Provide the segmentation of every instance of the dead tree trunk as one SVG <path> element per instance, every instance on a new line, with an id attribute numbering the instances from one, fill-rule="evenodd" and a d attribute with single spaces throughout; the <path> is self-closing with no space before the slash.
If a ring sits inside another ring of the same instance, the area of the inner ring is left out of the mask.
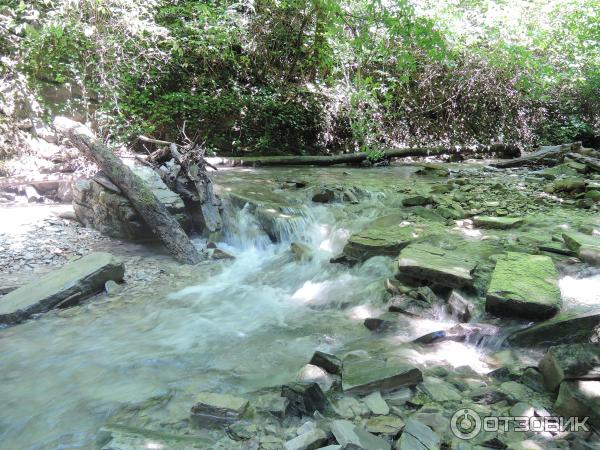
<path id="1" fill-rule="evenodd" d="M 358 164 L 368 159 L 369 154 L 362 152 L 325 156 L 286 156 L 242 157 L 222 158 L 223 165 L 239 166 L 271 166 L 294 165 L 305 165 L 328 166 L 339 164 Z M 449 155 L 457 155 L 466 156 L 478 154 L 483 155 L 496 155 L 500 157 L 515 157 L 520 155 L 520 151 L 516 145 L 504 144 L 494 144 L 485 146 L 463 147 L 423 147 L 385 150 L 382 155 L 382 159 L 391 158 L 436 156 Z"/>
<path id="2" fill-rule="evenodd" d="M 564 161 L 565 156 L 570 152 L 581 150 L 581 142 L 576 142 L 574 143 L 565 144 L 554 146 L 543 146 L 537 151 L 525 156 L 507 161 L 502 161 L 491 165 L 498 168 L 504 168 L 545 166 L 552 166 L 560 164 Z"/>
<path id="3" fill-rule="evenodd" d="M 201 256 L 197 249 L 188 237 L 175 218 L 173 218 L 164 205 L 156 197 L 146 184 L 130 170 L 112 150 L 96 139 L 91 131 L 83 125 L 66 118 L 59 117 L 54 120 L 54 126 L 68 138 L 85 155 L 94 160 L 111 181 L 121 189 L 123 193 L 131 202 L 133 206 L 173 256 L 184 263 L 195 264 L 201 261 Z"/>

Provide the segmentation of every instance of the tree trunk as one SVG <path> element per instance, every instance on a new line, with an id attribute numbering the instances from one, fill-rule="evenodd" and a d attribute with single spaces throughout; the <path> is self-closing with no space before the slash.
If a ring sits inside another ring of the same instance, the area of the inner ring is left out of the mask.
<path id="1" fill-rule="evenodd" d="M 54 122 L 55 128 L 63 133 L 85 155 L 94 160 L 111 181 L 121 189 L 123 193 L 131 202 L 133 206 L 173 256 L 183 263 L 195 264 L 201 261 L 201 255 L 179 224 L 171 215 L 163 204 L 156 197 L 144 181 L 135 175 L 112 150 L 96 139 L 90 130 L 83 125 L 63 117 L 57 117 Z"/>
<path id="2" fill-rule="evenodd" d="M 518 158 L 512 160 L 499 162 L 491 165 L 498 168 L 510 168 L 528 166 L 528 167 L 543 166 L 554 166 L 562 163 L 567 153 L 580 150 L 582 145 L 579 141 L 574 143 L 571 143 L 554 146 L 546 146 L 542 147 L 537 151 L 528 155 Z"/>
<path id="3" fill-rule="evenodd" d="M 324 156 L 276 156 L 254 157 L 240 157 L 222 158 L 221 163 L 225 165 L 236 166 L 271 166 L 294 165 L 305 165 L 328 166 L 339 164 L 358 164 L 368 159 L 368 154 L 363 152 L 352 153 Z M 490 155 L 495 154 L 504 157 L 512 157 L 519 156 L 520 152 L 517 146 L 508 144 L 495 144 L 487 146 L 463 147 L 425 147 L 415 148 L 393 149 L 384 151 L 382 157 L 385 158 L 412 157 L 420 157 L 450 155 L 462 155 L 466 156 L 476 154 Z"/>

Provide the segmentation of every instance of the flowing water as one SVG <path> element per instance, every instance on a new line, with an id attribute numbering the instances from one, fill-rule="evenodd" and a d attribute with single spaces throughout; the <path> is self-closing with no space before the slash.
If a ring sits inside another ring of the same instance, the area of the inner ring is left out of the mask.
<path id="1" fill-rule="evenodd" d="M 273 231 L 279 242 L 273 243 L 261 228 L 260 219 L 249 205 L 227 207 L 227 232 L 220 247 L 236 256 L 234 261 L 225 263 L 212 277 L 191 276 L 180 288 L 150 284 L 144 295 L 123 293 L 117 300 L 104 298 L 58 313 L 51 313 L 29 322 L 0 331 L 0 400 L 0 448 L 7 450 L 97 448 L 98 430 L 125 406 L 154 399 L 169 399 L 161 420 L 167 425 L 186 418 L 195 393 L 206 390 L 242 394 L 291 381 L 316 349 L 335 352 L 354 342 L 368 342 L 372 334 L 361 325 L 363 319 L 383 312 L 382 280 L 392 274 L 390 258 L 377 257 L 353 268 L 329 263 L 329 259 L 340 252 L 349 235 L 373 218 L 384 214 L 399 187 L 415 184 L 411 168 L 390 168 L 365 172 L 338 169 L 256 170 L 229 170 L 216 176 L 223 195 L 242 192 L 243 196 L 287 203 L 283 217 L 277 220 Z M 490 369 L 484 356 L 491 349 L 467 343 L 447 342 L 426 353 L 407 347 L 402 354 L 416 363 L 433 365 L 443 361 L 455 367 L 469 365 L 482 373 Z M 313 205 L 307 189 L 280 190 L 270 179 L 288 180 L 309 177 L 311 182 L 352 183 L 362 188 L 360 204 Z M 408 321 L 407 326 L 386 341 L 391 346 L 454 324 L 440 309 L 434 318 Z M 599 286 L 598 274 L 581 280 L 576 277 L 562 281 L 567 290 L 586 282 L 587 295 L 577 297 L 584 303 L 595 299 L 588 291 Z M 289 250 L 292 240 L 309 246 L 313 259 L 298 261 Z"/>

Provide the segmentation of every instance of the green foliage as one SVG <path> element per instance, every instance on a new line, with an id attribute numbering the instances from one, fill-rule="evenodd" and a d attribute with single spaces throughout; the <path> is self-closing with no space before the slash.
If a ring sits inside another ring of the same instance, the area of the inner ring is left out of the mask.
<path id="1" fill-rule="evenodd" d="M 300 153 L 365 150 L 374 160 L 381 157 L 378 149 L 413 144 L 465 144 L 510 141 L 525 145 L 586 139 L 591 142 L 600 137 L 600 0 L 534 0 L 526 2 L 431 0 L 396 0 L 392 2 L 357 0 L 131 0 L 37 0 L 29 3 L 13 1 L 14 21 L 26 37 L 20 48 L 24 69 L 32 79 L 75 83 L 98 94 L 99 110 L 96 117 L 100 127 L 114 138 L 127 141 L 142 133 L 160 138 L 177 139 L 184 124 L 188 135 L 199 133 L 210 149 L 222 153 Z M 34 11 L 41 18 L 35 23 L 25 21 Z"/>

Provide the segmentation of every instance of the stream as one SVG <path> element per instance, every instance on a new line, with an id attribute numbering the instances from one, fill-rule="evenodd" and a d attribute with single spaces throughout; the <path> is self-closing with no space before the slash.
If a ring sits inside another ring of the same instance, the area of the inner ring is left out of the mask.
<path id="1" fill-rule="evenodd" d="M 351 350 L 356 343 L 368 346 L 374 334 L 362 325 L 364 319 L 385 313 L 383 280 L 392 276 L 392 258 L 376 257 L 352 267 L 330 263 L 330 259 L 340 253 L 350 235 L 397 205 L 396 193 L 403 188 L 415 189 L 438 181 L 414 175 L 414 167 L 397 166 L 368 171 L 344 168 L 308 169 L 232 169 L 220 171 L 214 179 L 225 202 L 226 232 L 218 247 L 236 257 L 223 263 L 212 277 L 193 275 L 174 291 L 171 286 L 149 283 L 144 294 L 129 295 L 127 289 L 114 300 L 101 296 L 94 301 L 57 313 L 50 313 L 20 325 L 0 330 L 0 396 L 3 406 L 0 416 L 0 448 L 9 450 L 74 449 L 101 448 L 102 442 L 101 428 L 127 407 L 156 399 L 160 405 L 145 421 L 149 428 L 158 429 L 159 424 L 175 429 L 187 417 L 196 392 L 209 391 L 246 395 L 293 380 L 316 349 L 333 353 Z M 501 350 L 502 334 L 480 346 L 469 342 L 446 342 L 425 350 L 403 345 L 402 356 L 422 367 L 442 364 L 452 367 L 469 366 L 482 375 L 497 367 L 490 355 Z M 564 308 L 587 309 L 600 301 L 600 272 L 576 272 L 561 275 Z M 457 322 L 441 308 L 429 319 L 412 318 L 407 326 L 385 338 L 389 346 L 400 345 L 432 331 L 448 328 Z M 307 182 L 308 187 L 325 183 L 357 187 L 359 203 L 312 203 L 309 187 L 280 188 L 291 180 Z M 245 197 L 285 206 L 271 229 L 277 242 L 269 238 L 259 217 L 249 205 L 243 205 Z M 304 244 L 311 251 L 308 259 L 298 260 L 289 249 L 292 242 Z M 521 327 L 523 322 L 503 321 L 505 330 Z M 206 435 L 207 442 L 219 436 Z"/>

